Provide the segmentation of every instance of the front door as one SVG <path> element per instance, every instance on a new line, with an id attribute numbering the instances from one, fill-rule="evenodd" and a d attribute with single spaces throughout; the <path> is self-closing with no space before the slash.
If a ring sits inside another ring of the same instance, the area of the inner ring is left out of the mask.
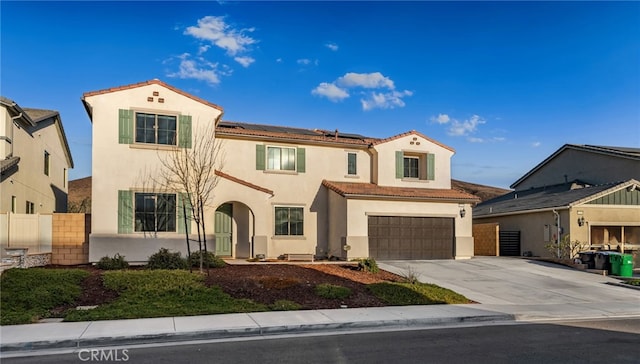
<path id="1" fill-rule="evenodd" d="M 215 211 L 215 240 L 216 244 L 215 249 L 215 254 L 218 256 L 232 256 L 232 204 L 223 204 Z"/>

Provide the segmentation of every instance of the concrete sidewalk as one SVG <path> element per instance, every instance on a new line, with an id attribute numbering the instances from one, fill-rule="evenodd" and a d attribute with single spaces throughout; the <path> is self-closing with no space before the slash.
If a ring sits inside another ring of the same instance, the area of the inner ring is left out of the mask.
<path id="1" fill-rule="evenodd" d="M 403 328 L 437 326 L 465 323 L 479 323 L 512 321 L 515 316 L 494 310 L 486 310 L 481 305 L 469 304 L 465 305 L 400 306 L 384 307 L 247 313 L 178 317 L 82 322 L 67 322 L 4 326 L 0 327 L 1 338 L 0 353 L 5 354 L 52 349 L 79 348 L 200 340 L 205 340 L 283 334 L 332 332 L 339 331 L 388 328 Z"/>

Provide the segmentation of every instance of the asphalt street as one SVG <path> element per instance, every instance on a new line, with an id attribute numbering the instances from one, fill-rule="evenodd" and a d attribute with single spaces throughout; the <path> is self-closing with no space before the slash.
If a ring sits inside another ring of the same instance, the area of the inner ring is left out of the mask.
<path id="1" fill-rule="evenodd" d="M 120 362 L 157 364 L 166 363 L 327 363 L 562 363 L 637 363 L 640 356 L 640 319 L 575 321 L 529 324 L 518 324 L 385 332 L 314 335 L 219 341 L 214 342 L 173 345 L 168 343 L 143 347 L 88 348 L 64 354 L 2 359 L 5 364 L 32 363 L 43 363 Z"/>

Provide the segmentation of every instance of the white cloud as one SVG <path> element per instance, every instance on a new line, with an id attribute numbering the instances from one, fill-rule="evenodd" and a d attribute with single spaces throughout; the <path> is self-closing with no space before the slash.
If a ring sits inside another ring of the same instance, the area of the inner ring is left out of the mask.
<path id="1" fill-rule="evenodd" d="M 386 93 L 380 93 L 372 92 L 368 99 L 361 99 L 361 104 L 364 111 L 368 111 L 376 108 L 385 109 L 392 109 L 396 107 L 404 107 L 405 105 L 404 100 L 403 102 L 402 97 L 407 96 L 411 96 L 412 92 L 406 90 L 402 92 L 394 91 Z"/>
<path id="2" fill-rule="evenodd" d="M 348 90 L 353 89 L 364 89 L 359 91 L 363 96 L 360 100 L 363 111 L 369 111 L 377 108 L 382 109 L 391 109 L 405 106 L 404 97 L 413 95 L 413 92 L 408 90 L 400 91 L 395 90 L 395 84 L 390 78 L 386 77 L 379 72 L 372 73 L 347 73 L 343 76 L 330 83 L 324 82 L 319 85 L 316 89 L 312 90 L 312 94 L 326 97 L 333 101 L 341 100 L 349 96 Z"/>
<path id="3" fill-rule="evenodd" d="M 481 138 L 474 137 L 471 137 L 467 138 L 468 141 L 472 143 L 483 143 L 485 140 Z"/>
<path id="4" fill-rule="evenodd" d="M 307 65 L 311 63 L 311 60 L 309 59 L 298 59 L 296 62 L 301 65 Z"/>
<path id="5" fill-rule="evenodd" d="M 449 116 L 446 114 L 438 114 L 438 117 L 432 116 L 430 120 L 433 122 L 440 124 L 447 124 L 451 120 Z"/>
<path id="6" fill-rule="evenodd" d="M 466 136 L 476 131 L 479 125 L 486 123 L 486 120 L 477 115 L 473 115 L 472 117 L 468 119 L 461 122 L 455 119 L 452 119 L 448 134 L 452 136 Z"/>
<path id="7" fill-rule="evenodd" d="M 282 63 L 283 61 L 283 59 L 281 58 L 277 58 L 276 61 L 278 63 Z"/>
<path id="8" fill-rule="evenodd" d="M 530 145 L 535 148 L 536 148 L 540 146 L 541 146 L 541 142 L 537 141 L 535 142 L 534 142 Z"/>
<path id="9" fill-rule="evenodd" d="M 227 76 L 232 73 L 223 65 L 224 70 L 220 70 L 217 63 L 212 63 L 207 61 L 201 57 L 194 58 L 193 59 L 189 53 L 185 53 L 175 58 L 180 59 L 179 70 L 176 72 L 167 74 L 168 77 L 176 77 L 182 79 L 194 79 L 204 81 L 212 85 L 216 85 L 220 83 L 220 76 Z"/>
<path id="10" fill-rule="evenodd" d="M 337 44 L 333 43 L 326 43 L 325 46 L 326 47 L 333 51 L 338 51 L 339 47 Z"/>
<path id="11" fill-rule="evenodd" d="M 198 50 L 198 55 L 200 55 L 206 52 L 211 46 L 209 45 L 201 45 Z"/>
<path id="12" fill-rule="evenodd" d="M 235 57 L 234 60 L 239 63 L 244 67 L 250 67 L 248 66 L 255 62 L 255 59 L 251 57 L 247 56 L 242 56 L 238 57 Z"/>
<path id="13" fill-rule="evenodd" d="M 255 28 L 240 29 L 236 29 L 224 22 L 224 17 L 220 16 L 206 16 L 198 20 L 197 26 L 193 26 L 187 27 L 184 33 L 204 41 L 208 41 L 220 48 L 225 50 L 229 56 L 235 56 L 236 54 L 248 51 L 248 47 L 258 41 L 245 34 L 254 32 Z"/>
<path id="14" fill-rule="evenodd" d="M 372 73 L 348 73 L 341 77 L 336 80 L 336 84 L 340 86 L 349 88 L 353 87 L 374 88 L 387 88 L 392 90 L 395 89 L 394 82 L 389 78 L 384 76 L 379 72 Z"/>
<path id="15" fill-rule="evenodd" d="M 347 91 L 339 87 L 332 83 L 322 83 L 310 92 L 314 95 L 327 97 L 330 101 L 336 102 L 344 99 L 350 97 Z"/>

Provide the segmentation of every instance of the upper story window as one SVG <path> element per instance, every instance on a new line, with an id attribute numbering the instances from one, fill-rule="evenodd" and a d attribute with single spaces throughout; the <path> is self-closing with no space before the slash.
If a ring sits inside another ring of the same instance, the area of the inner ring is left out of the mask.
<path id="1" fill-rule="evenodd" d="M 171 115 L 155 114 L 147 112 L 139 112 L 128 109 L 119 109 L 118 116 L 118 143 L 123 144 L 149 144 L 173 146 L 177 146 L 183 148 L 192 148 L 192 115 L 186 115 Z"/>
<path id="2" fill-rule="evenodd" d="M 34 203 L 30 201 L 26 201 L 25 213 L 28 214 L 35 214 L 35 205 Z"/>
<path id="3" fill-rule="evenodd" d="M 50 165 L 50 154 L 46 151 L 44 151 L 44 174 L 48 176 L 49 175 Z"/>
<path id="4" fill-rule="evenodd" d="M 416 178 L 416 179 L 420 177 L 420 170 L 419 166 L 420 158 L 415 156 L 405 156 L 403 160 L 404 164 L 403 165 L 403 177 L 406 178 Z"/>
<path id="5" fill-rule="evenodd" d="M 433 154 L 427 153 L 396 151 L 396 179 L 421 180 L 435 180 L 435 155 Z"/>
<path id="6" fill-rule="evenodd" d="M 305 148 L 297 147 L 274 146 L 261 144 L 256 144 L 256 170 L 276 171 L 304 173 L 306 169 L 305 152 Z"/>
<path id="7" fill-rule="evenodd" d="M 148 231 L 167 232 L 176 231 L 176 194 L 148 193 L 135 193 L 135 231 L 140 232 Z"/>
<path id="8" fill-rule="evenodd" d="M 355 153 L 347 153 L 347 174 L 351 176 L 356 175 L 357 175 L 357 154 Z"/>
<path id="9" fill-rule="evenodd" d="M 288 147 L 279 147 L 267 146 L 267 169 L 271 170 L 296 171 L 296 148 Z"/>
<path id="10" fill-rule="evenodd" d="M 176 116 L 151 114 L 147 113 L 136 113 L 135 143 L 144 143 L 170 145 L 176 145 L 177 125 Z"/>

